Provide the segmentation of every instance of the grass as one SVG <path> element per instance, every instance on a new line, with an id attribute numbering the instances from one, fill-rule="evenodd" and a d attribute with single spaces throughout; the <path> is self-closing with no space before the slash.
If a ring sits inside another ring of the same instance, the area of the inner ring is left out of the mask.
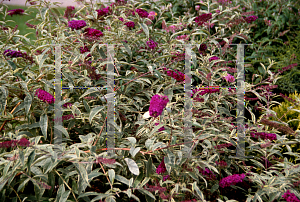
<path id="1" fill-rule="evenodd" d="M 38 9 L 34 8 L 30 8 L 26 6 L 12 5 L 7 5 L 0 4 L 0 8 L 3 7 L 3 13 L 0 13 L 0 22 L 3 26 L 7 27 L 11 27 L 12 29 L 17 25 L 18 25 L 19 35 L 24 35 L 28 33 L 31 33 L 26 37 L 29 38 L 31 42 L 37 39 L 35 34 L 35 30 L 31 28 L 28 27 L 25 23 L 27 22 L 31 24 L 36 25 L 39 23 L 36 19 L 35 21 L 36 16 L 39 12 Z M 20 8 L 20 9 L 24 9 L 24 14 L 22 15 L 15 15 L 11 16 L 7 15 L 5 20 L 4 18 L 4 14 L 6 9 L 6 5 L 7 6 L 7 11 Z M 59 12 L 63 15 L 66 8 L 62 7 L 56 7 Z M 4 25 L 4 21 L 9 21 L 5 23 Z"/>

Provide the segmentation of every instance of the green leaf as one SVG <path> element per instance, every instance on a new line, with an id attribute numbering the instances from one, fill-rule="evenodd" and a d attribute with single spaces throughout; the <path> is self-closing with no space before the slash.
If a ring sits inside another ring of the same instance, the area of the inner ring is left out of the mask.
<path id="1" fill-rule="evenodd" d="M 200 198 L 204 201 L 204 196 L 202 192 L 197 185 L 197 182 L 194 182 L 192 185 L 192 191 L 196 191 L 196 192 Z"/>
<path id="2" fill-rule="evenodd" d="M 144 194 L 149 196 L 153 199 L 155 200 L 156 199 L 154 195 L 150 192 L 144 189 L 138 189 L 138 191 Z"/>
<path id="3" fill-rule="evenodd" d="M 210 191 L 212 193 L 216 191 L 219 187 L 219 184 L 217 183 L 214 185 L 213 185 Z"/>
<path id="4" fill-rule="evenodd" d="M 116 196 L 109 196 L 105 198 L 105 202 L 116 202 L 115 197 Z"/>
<path id="5" fill-rule="evenodd" d="M 102 59 L 106 59 L 106 56 L 103 50 L 102 51 L 102 47 L 99 48 L 99 46 L 95 47 L 97 48 L 97 50 L 102 58 Z"/>
<path id="6" fill-rule="evenodd" d="M 89 112 L 90 114 L 90 108 L 86 100 L 84 99 L 83 98 L 83 103 L 85 108 L 88 114 Z"/>
<path id="7" fill-rule="evenodd" d="M 92 120 L 96 115 L 97 114 L 105 107 L 103 106 L 98 106 L 100 107 L 93 108 L 90 113 L 89 118 L 89 119 L 90 125 Z"/>
<path id="8" fill-rule="evenodd" d="M 130 153 L 132 156 L 134 158 L 136 154 L 140 151 L 141 147 L 133 148 L 132 146 L 133 150 L 130 150 Z"/>
<path id="9" fill-rule="evenodd" d="M 131 143 L 133 147 L 136 143 L 136 138 L 134 137 L 129 137 L 125 138 L 128 139 Z"/>
<path id="10" fill-rule="evenodd" d="M 152 173 L 152 163 L 153 165 L 151 155 L 149 159 L 147 162 L 146 173 L 146 177 L 150 177 Z"/>
<path id="11" fill-rule="evenodd" d="M 78 173 L 81 177 L 83 179 L 84 183 L 89 184 L 88 181 L 88 176 L 87 171 L 83 165 L 82 164 L 74 163 L 73 163 L 77 169 Z"/>
<path id="12" fill-rule="evenodd" d="M 65 191 L 65 188 L 63 183 L 62 185 L 60 185 L 57 193 L 56 200 L 54 201 L 58 202 L 60 199 L 62 195 Z"/>
<path id="13" fill-rule="evenodd" d="M 13 61 L 7 60 L 7 61 L 14 71 L 15 69 L 16 71 L 17 67 Z"/>
<path id="14" fill-rule="evenodd" d="M 40 120 L 39 123 L 42 133 L 44 135 L 45 141 L 47 138 L 47 130 L 48 122 L 48 118 L 46 114 L 44 114 L 40 116 Z"/>
<path id="15" fill-rule="evenodd" d="M 57 125 L 53 126 L 56 127 L 54 128 L 60 131 L 68 138 L 70 138 L 68 133 L 66 129 L 61 125 Z"/>
<path id="16" fill-rule="evenodd" d="M 33 150 L 28 157 L 27 166 L 28 171 L 30 172 L 30 170 L 33 160 L 34 162 L 35 154 L 35 150 Z"/>
<path id="17" fill-rule="evenodd" d="M 27 95 L 26 96 L 24 100 L 24 104 L 26 115 L 28 115 L 32 102 L 32 96 L 28 93 L 26 92 Z"/>
<path id="18" fill-rule="evenodd" d="M 150 179 L 150 177 L 145 177 L 145 178 L 142 182 L 140 186 L 141 187 L 143 188 L 148 182 Z"/>
<path id="19" fill-rule="evenodd" d="M 46 15 L 48 11 L 49 8 L 45 7 L 43 7 L 40 12 L 41 18 L 42 16 L 43 21 L 45 21 Z"/>
<path id="20" fill-rule="evenodd" d="M 23 150 L 20 149 L 19 152 L 19 157 L 21 161 L 23 167 L 24 165 L 24 154 Z"/>
<path id="21" fill-rule="evenodd" d="M 61 196 L 59 202 L 66 202 L 68 198 L 71 191 L 69 190 L 67 191 L 65 191 Z"/>
<path id="22" fill-rule="evenodd" d="M 2 112 L 1 115 L 4 111 L 4 109 L 7 103 L 8 90 L 7 89 L 5 86 L 1 86 L 0 89 L 2 92 L 1 94 L 0 92 L 0 111 Z M 18 108 L 20 106 L 19 104 Z"/>
<path id="23" fill-rule="evenodd" d="M 139 173 L 139 169 L 138 166 L 134 160 L 127 158 L 124 159 L 128 166 L 128 167 L 132 174 L 136 175 L 138 176 L 140 172 Z"/>
<path id="24" fill-rule="evenodd" d="M 99 195 L 99 193 L 95 192 L 85 192 L 87 193 L 83 193 L 78 196 L 78 199 L 84 197 L 94 195 Z M 104 197 L 105 197 L 105 196 L 104 195 Z"/>
<path id="25" fill-rule="evenodd" d="M 122 176 L 118 175 L 117 176 L 116 174 L 115 179 L 129 186 L 129 180 Z"/>
<path id="26" fill-rule="evenodd" d="M 130 62 L 132 58 L 132 52 L 130 48 L 127 43 L 123 41 L 124 42 L 122 42 L 127 52 L 130 56 Z"/>
<path id="27" fill-rule="evenodd" d="M 142 28 L 145 33 L 147 37 L 148 40 L 149 38 L 149 33 L 148 26 L 146 24 L 142 23 L 140 23 L 138 22 Z"/>
<path id="28" fill-rule="evenodd" d="M 108 172 L 109 178 L 112 184 L 114 183 L 115 175 L 115 171 L 113 169 L 109 169 Z"/>
<path id="29" fill-rule="evenodd" d="M 145 145 L 148 150 L 150 150 L 152 146 L 154 143 L 155 139 L 151 138 L 153 139 L 150 139 L 146 140 Z M 158 126 L 157 129 L 159 128 Z"/>
<path id="30" fill-rule="evenodd" d="M 21 181 L 23 181 L 19 186 L 17 190 L 17 192 L 18 192 L 23 189 L 25 188 L 25 186 L 31 178 L 27 178 L 27 179 Z M 19 181 L 19 183 L 20 183 L 20 182 Z"/>

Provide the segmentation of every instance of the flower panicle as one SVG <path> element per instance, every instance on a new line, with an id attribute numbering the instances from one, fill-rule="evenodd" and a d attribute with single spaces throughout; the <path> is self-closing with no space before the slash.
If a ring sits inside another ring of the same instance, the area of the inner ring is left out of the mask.
<path id="1" fill-rule="evenodd" d="M 28 147 L 30 145 L 30 141 L 25 138 L 21 138 L 20 140 L 12 140 L 8 141 L 0 142 L 0 148 L 13 148 L 17 146 Z"/>

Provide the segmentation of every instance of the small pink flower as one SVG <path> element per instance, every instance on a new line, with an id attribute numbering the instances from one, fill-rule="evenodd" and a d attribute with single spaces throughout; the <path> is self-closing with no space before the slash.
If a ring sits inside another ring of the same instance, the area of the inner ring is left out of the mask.
<path id="1" fill-rule="evenodd" d="M 216 10 L 216 13 L 220 13 L 220 10 Z"/>
<path id="2" fill-rule="evenodd" d="M 111 30 L 111 27 L 107 26 L 105 26 L 104 29 L 109 30 Z"/>
<path id="3" fill-rule="evenodd" d="M 227 82 L 234 82 L 235 80 L 234 76 L 233 76 L 229 74 L 228 73 L 226 77 L 223 78 L 225 78 Z"/>
<path id="4" fill-rule="evenodd" d="M 121 17 L 118 19 L 123 22 L 125 20 Z"/>
<path id="5" fill-rule="evenodd" d="M 149 13 L 148 18 L 152 20 L 154 20 L 156 15 L 157 15 L 157 13 L 153 11 L 152 11 L 150 12 Z"/>
<path id="6" fill-rule="evenodd" d="M 195 7 L 195 11 L 196 9 L 198 11 L 200 8 L 199 4 L 198 6 L 197 4 Z"/>

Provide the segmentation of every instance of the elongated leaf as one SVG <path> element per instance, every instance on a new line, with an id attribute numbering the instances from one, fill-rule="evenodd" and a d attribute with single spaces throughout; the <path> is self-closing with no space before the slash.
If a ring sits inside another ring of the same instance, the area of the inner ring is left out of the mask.
<path id="1" fill-rule="evenodd" d="M 127 158 L 124 159 L 127 164 L 129 169 L 131 172 L 132 173 L 135 175 L 139 175 L 139 170 L 138 166 L 134 160 Z"/>
<path id="2" fill-rule="evenodd" d="M 32 96 L 28 93 L 26 93 L 27 95 L 24 100 L 24 104 L 26 115 L 28 115 L 32 102 Z"/>
<path id="3" fill-rule="evenodd" d="M 194 182 L 192 185 L 192 189 L 194 192 L 195 190 L 197 194 L 204 202 L 204 196 L 202 192 L 197 185 L 197 182 Z"/>
<path id="4" fill-rule="evenodd" d="M 118 175 L 117 176 L 116 174 L 115 179 L 129 186 L 129 180 L 122 176 Z"/>
<path id="5" fill-rule="evenodd" d="M 23 181 L 19 186 L 17 190 L 17 192 L 18 192 L 23 189 L 24 189 L 26 184 L 27 184 L 30 179 L 31 178 L 28 178 L 24 180 Z M 20 183 L 20 182 L 19 181 L 19 183 Z"/>
<path id="6" fill-rule="evenodd" d="M 27 166 L 29 173 L 30 171 L 30 170 L 33 160 L 34 162 L 35 154 L 35 150 L 33 150 L 28 157 Z"/>
<path id="7" fill-rule="evenodd" d="M 7 89 L 5 86 L 1 86 L 0 89 L 2 92 L 0 94 L 0 107 L 1 115 L 4 111 L 4 109 L 7 103 L 8 90 Z"/>
<path id="8" fill-rule="evenodd" d="M 96 115 L 97 114 L 105 107 L 103 106 L 98 106 L 100 107 L 93 108 L 90 113 L 89 118 L 89 119 L 90 125 L 92 120 Z"/>
<path id="9" fill-rule="evenodd" d="M 145 33 L 147 37 L 148 40 L 149 38 L 149 30 L 147 25 L 143 23 L 140 23 L 138 22 L 142 28 Z"/>
<path id="10" fill-rule="evenodd" d="M 154 195 L 150 192 L 144 189 L 138 189 L 138 191 L 144 194 L 149 196 L 153 199 L 155 200 L 156 199 Z"/>
<path id="11" fill-rule="evenodd" d="M 59 130 L 60 131 L 68 138 L 70 138 L 68 132 L 67 131 L 63 126 L 59 125 L 55 125 L 55 129 Z"/>
<path id="12" fill-rule="evenodd" d="M 41 115 L 39 123 L 42 133 L 44 135 L 45 141 L 47 138 L 47 130 L 48 122 L 48 118 L 46 114 L 42 114 L 44 115 Z"/>
<path id="13" fill-rule="evenodd" d="M 69 196 L 70 192 L 70 190 L 68 190 L 64 192 L 61 196 L 59 202 L 66 202 Z"/>
<path id="14" fill-rule="evenodd" d="M 110 180 L 112 184 L 114 183 L 115 175 L 115 171 L 113 169 L 109 169 L 108 171 L 108 175 Z"/>

